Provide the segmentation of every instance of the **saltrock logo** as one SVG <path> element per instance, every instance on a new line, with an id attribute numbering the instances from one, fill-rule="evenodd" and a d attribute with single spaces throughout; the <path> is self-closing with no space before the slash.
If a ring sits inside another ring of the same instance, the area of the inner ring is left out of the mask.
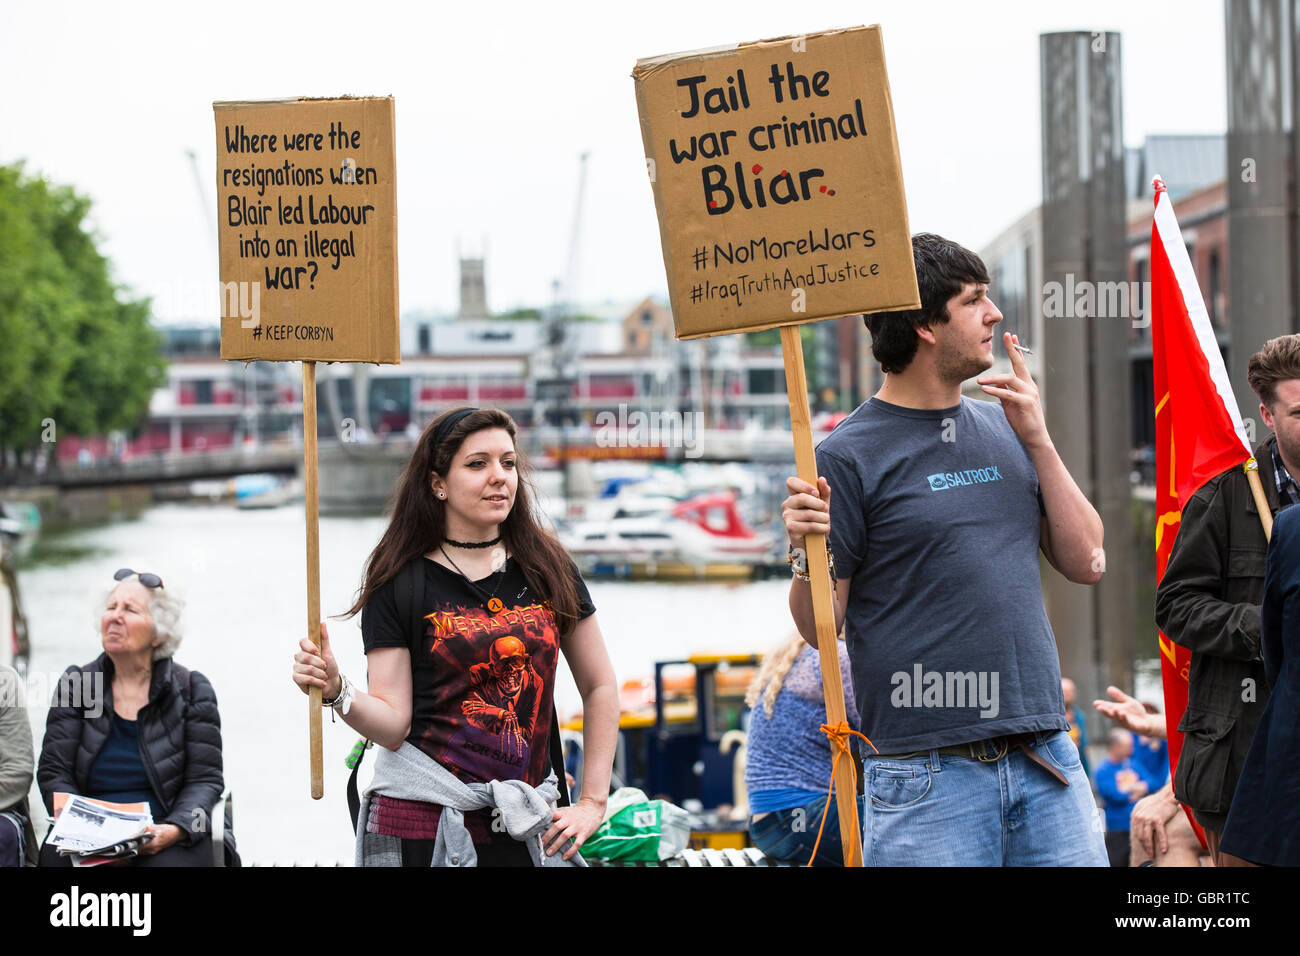
<path id="1" fill-rule="evenodd" d="M 940 491 L 957 487 L 999 481 L 1004 479 L 995 465 L 983 468 L 966 470 L 958 472 L 932 474 L 927 477 L 930 491 Z"/>

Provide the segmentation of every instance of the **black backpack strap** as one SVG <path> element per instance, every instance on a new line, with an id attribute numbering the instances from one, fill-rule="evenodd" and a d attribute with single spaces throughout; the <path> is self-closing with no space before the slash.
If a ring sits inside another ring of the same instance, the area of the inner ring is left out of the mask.
<path id="1" fill-rule="evenodd" d="M 425 575 L 423 573 L 423 558 L 417 558 L 403 566 L 395 577 L 395 597 L 399 618 L 407 622 L 409 640 L 420 634 L 423 617 Z M 420 594 L 417 601 L 416 592 L 418 586 Z"/>
<path id="2" fill-rule="evenodd" d="M 557 711 L 553 702 L 552 707 L 549 749 L 552 766 L 557 778 L 557 785 L 558 795 L 557 806 L 563 807 L 571 805 L 571 797 L 568 789 L 564 756 L 564 749 L 561 734 L 561 729 Z M 534 585 L 532 578 L 526 570 L 522 572 L 528 585 L 537 595 L 542 593 Z"/>
<path id="3" fill-rule="evenodd" d="M 360 807 L 360 803 L 358 787 L 358 773 L 368 741 L 357 741 L 363 747 L 352 762 L 352 767 L 348 782 L 346 795 L 348 808 L 353 827 L 353 831 L 355 834 Z"/>
<path id="4" fill-rule="evenodd" d="M 559 792 L 558 806 L 562 807 L 569 806 L 571 802 L 567 784 L 564 756 L 560 724 L 554 704 L 552 708 L 551 723 L 550 748 L 551 760 L 557 779 L 557 788 Z"/>

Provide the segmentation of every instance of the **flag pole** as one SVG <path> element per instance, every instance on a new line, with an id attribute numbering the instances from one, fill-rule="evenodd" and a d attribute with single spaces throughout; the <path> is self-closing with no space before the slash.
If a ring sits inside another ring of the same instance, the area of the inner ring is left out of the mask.
<path id="1" fill-rule="evenodd" d="M 1271 509 L 1264 492 L 1258 475 L 1258 464 L 1255 458 L 1251 457 L 1243 466 L 1257 509 L 1266 539 L 1271 542 L 1273 519 Z"/>

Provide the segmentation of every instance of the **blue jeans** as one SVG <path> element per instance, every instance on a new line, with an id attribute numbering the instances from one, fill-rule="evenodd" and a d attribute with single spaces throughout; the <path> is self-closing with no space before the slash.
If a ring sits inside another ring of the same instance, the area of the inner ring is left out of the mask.
<path id="1" fill-rule="evenodd" d="M 770 859 L 804 865 L 811 859 L 827 798 L 823 796 L 805 806 L 770 812 L 750 824 L 751 841 Z M 831 800 L 814 866 L 843 866 L 843 857 L 836 802 Z M 859 820 L 863 813 L 863 797 L 857 797 Z"/>
<path id="2" fill-rule="evenodd" d="M 864 863 L 873 866 L 1108 866 L 1103 828 L 1076 746 L 1065 731 L 1039 733 L 1031 747 L 1068 778 L 1068 789 L 1016 747 L 1000 760 L 989 762 L 932 751 L 901 759 L 867 756 L 864 771 L 869 799 L 864 816 Z"/>

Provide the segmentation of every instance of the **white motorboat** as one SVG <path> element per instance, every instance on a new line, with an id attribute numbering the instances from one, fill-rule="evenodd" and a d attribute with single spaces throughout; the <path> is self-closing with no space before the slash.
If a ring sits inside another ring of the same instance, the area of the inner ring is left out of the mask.
<path id="1" fill-rule="evenodd" d="M 685 578 L 752 577 L 756 569 L 772 562 L 773 542 L 769 536 L 757 534 L 747 526 L 737 511 L 733 494 L 719 491 L 674 503 L 652 498 L 631 498 L 619 501 L 609 516 L 578 521 L 562 534 L 562 540 L 584 573 L 625 577 L 681 577 Z"/>

